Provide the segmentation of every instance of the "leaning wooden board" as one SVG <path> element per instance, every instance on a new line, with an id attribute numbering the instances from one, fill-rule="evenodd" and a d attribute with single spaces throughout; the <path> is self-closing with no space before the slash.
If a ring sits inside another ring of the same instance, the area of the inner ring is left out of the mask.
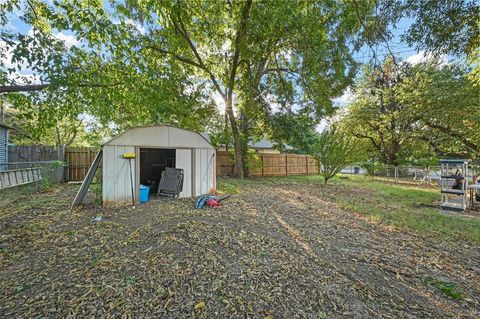
<path id="1" fill-rule="evenodd" d="M 102 151 L 99 151 L 96 156 L 92 164 L 89 169 L 85 178 L 73 202 L 72 203 L 71 208 L 72 208 L 81 204 L 85 198 L 86 195 L 88 191 L 88 189 L 93 179 L 101 161 L 102 157 Z"/>

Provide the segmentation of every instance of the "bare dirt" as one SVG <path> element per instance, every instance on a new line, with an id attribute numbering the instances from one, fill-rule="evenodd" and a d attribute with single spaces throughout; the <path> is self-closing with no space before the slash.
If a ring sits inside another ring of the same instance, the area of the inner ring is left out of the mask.
<path id="1" fill-rule="evenodd" d="M 154 200 L 137 208 L 100 209 L 90 206 L 71 212 L 67 209 L 77 187 L 64 186 L 34 195 L 34 204 L 22 205 L 30 196 L 10 201 L 7 213 L 0 221 L 0 318 L 68 317 L 89 318 L 354 318 L 480 318 L 480 247 L 474 243 L 427 238 L 366 220 L 362 216 L 338 208 L 323 185 L 286 182 L 267 184 L 251 182 L 226 202 L 222 209 L 193 210 L 193 200 Z M 448 295 L 453 283 L 459 296 Z M 100 214 L 105 219 L 99 223 L 90 220 Z"/>

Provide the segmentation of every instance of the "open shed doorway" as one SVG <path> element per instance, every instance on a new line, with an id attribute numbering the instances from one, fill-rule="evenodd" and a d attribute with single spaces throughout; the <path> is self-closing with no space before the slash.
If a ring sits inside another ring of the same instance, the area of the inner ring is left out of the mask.
<path id="1" fill-rule="evenodd" d="M 174 149 L 141 148 L 140 149 L 140 184 L 145 185 L 150 187 L 150 194 L 157 194 L 158 187 L 162 172 L 164 171 L 166 167 L 175 167 L 176 163 L 176 150 Z"/>

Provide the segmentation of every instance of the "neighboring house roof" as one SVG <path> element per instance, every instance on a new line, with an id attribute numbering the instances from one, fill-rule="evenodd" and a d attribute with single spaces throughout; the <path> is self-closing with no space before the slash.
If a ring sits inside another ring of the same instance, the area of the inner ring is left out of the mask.
<path id="1" fill-rule="evenodd" d="M 261 140 L 255 143 L 249 142 L 248 145 L 249 147 L 259 149 L 275 149 L 275 144 L 270 141 L 266 139 L 261 139 Z M 206 140 L 210 142 L 210 134 L 205 132 L 201 133 L 200 133 Z M 284 150 L 292 150 L 294 149 L 291 145 L 284 144 Z"/>
<path id="2" fill-rule="evenodd" d="M 265 139 L 262 139 L 256 143 L 253 143 L 249 142 L 249 146 L 253 148 L 266 149 L 275 149 L 275 144 Z M 293 150 L 293 147 L 289 145 L 285 144 L 283 144 L 284 148 L 284 150 Z"/>

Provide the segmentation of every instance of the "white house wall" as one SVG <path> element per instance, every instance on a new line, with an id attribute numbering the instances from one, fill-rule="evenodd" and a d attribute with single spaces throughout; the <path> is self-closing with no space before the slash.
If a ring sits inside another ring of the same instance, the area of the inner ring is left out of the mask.
<path id="1" fill-rule="evenodd" d="M 8 161 L 8 130 L 5 128 L 0 126 L 0 164 L 6 164 Z M 0 165 L 0 170 L 4 169 L 3 168 L 7 169 L 9 168 L 3 165 Z"/>
<path id="2" fill-rule="evenodd" d="M 103 146 L 103 163 L 102 167 L 103 173 L 103 184 L 102 188 L 103 198 L 103 203 L 107 205 L 113 203 L 118 204 L 132 202 L 131 191 L 131 186 L 129 164 L 130 160 L 122 158 L 124 153 L 131 153 L 135 152 L 135 147 L 131 146 Z M 136 159 L 131 159 L 132 169 L 132 177 L 135 184 Z"/>

